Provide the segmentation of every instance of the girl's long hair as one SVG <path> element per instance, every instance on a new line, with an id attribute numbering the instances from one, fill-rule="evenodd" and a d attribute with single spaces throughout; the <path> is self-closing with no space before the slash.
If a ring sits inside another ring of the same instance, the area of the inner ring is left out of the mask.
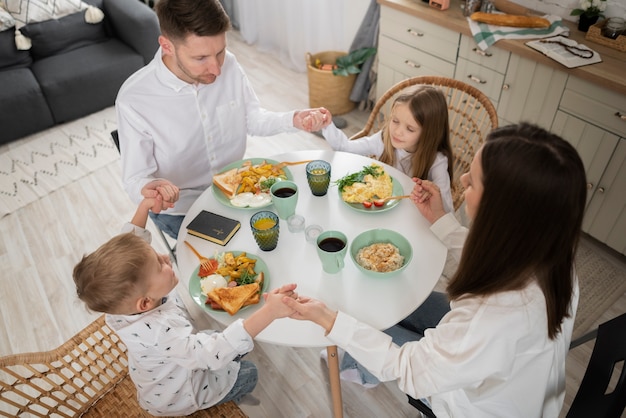
<path id="1" fill-rule="evenodd" d="M 503 291 L 523 289 L 531 280 L 536 280 L 545 295 L 548 323 L 548 336 L 553 339 L 560 331 L 563 318 L 567 316 L 573 290 L 573 264 L 581 227 L 586 198 L 586 182 L 583 164 L 575 149 L 567 141 L 536 126 L 524 123 L 496 129 L 490 133 L 481 151 L 483 193 L 465 244 L 458 269 L 447 287 L 449 298 L 456 299 L 476 295 L 488 295 Z"/>
<path id="2" fill-rule="evenodd" d="M 448 173 L 452 181 L 453 175 L 453 155 L 450 140 L 447 102 L 442 90 L 431 86 L 421 85 L 412 91 L 400 94 L 393 102 L 392 109 L 399 103 L 407 104 L 416 122 L 421 126 L 422 130 L 416 149 L 412 156 L 412 177 L 427 179 L 428 173 L 434 162 L 438 151 L 443 153 L 448 158 Z M 391 143 L 389 129 L 390 117 L 385 123 L 382 136 L 384 144 L 384 150 L 379 160 L 390 165 L 395 165 L 395 151 Z"/>

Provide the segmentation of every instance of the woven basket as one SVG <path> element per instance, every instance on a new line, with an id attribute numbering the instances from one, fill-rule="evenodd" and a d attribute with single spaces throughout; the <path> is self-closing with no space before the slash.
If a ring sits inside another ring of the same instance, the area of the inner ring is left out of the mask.
<path id="1" fill-rule="evenodd" d="M 599 44 L 604 45 L 622 52 L 626 52 L 626 35 L 622 34 L 615 39 L 608 38 L 603 36 L 601 32 L 607 20 L 604 20 L 591 26 L 586 34 L 585 38 Z"/>
<path id="2" fill-rule="evenodd" d="M 334 115 L 340 115 L 351 111 L 357 104 L 348 99 L 356 78 L 356 74 L 352 74 L 348 76 L 336 76 L 331 71 L 318 69 L 313 65 L 318 58 L 322 63 L 334 64 L 337 58 L 346 55 L 346 52 L 332 51 L 328 51 L 315 54 L 306 53 L 309 94 L 309 104 L 311 108 L 321 107 L 325 107 Z"/>

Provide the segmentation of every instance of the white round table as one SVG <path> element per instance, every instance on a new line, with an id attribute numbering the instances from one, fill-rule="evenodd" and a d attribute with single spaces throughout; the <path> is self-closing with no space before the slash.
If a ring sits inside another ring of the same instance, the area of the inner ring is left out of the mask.
<path id="1" fill-rule="evenodd" d="M 418 307 L 432 291 L 443 270 L 447 252 L 445 247 L 429 229 L 429 224 L 421 215 L 410 199 L 404 199 L 388 211 L 378 212 L 356 210 L 343 203 L 333 182 L 346 175 L 358 171 L 375 160 L 355 154 L 323 150 L 291 152 L 271 157 L 275 161 L 295 161 L 321 159 L 331 163 L 331 183 L 327 195 L 321 197 L 313 196 L 307 183 L 304 164 L 288 167 L 299 188 L 296 213 L 305 217 L 306 225 L 317 224 L 325 230 L 338 230 L 346 234 L 350 243 L 358 234 L 369 229 L 382 228 L 394 230 L 404 235 L 412 245 L 413 257 L 408 267 L 401 273 L 387 279 L 372 278 L 361 274 L 347 253 L 343 270 L 336 274 L 324 273 L 314 244 L 306 241 L 304 232 L 294 233 L 289 231 L 285 220 L 280 220 L 279 242 L 275 250 L 267 252 L 260 250 L 253 238 L 249 222 L 252 215 L 260 210 L 272 210 L 273 206 L 261 209 L 238 209 L 225 206 L 216 199 L 211 188 L 207 189 L 190 208 L 182 224 L 177 243 L 178 252 L 177 257 L 181 280 L 187 283 L 198 266 L 198 258 L 183 244 L 186 239 L 204 256 L 211 257 L 217 251 L 245 251 L 259 257 L 267 264 L 269 272 L 269 290 L 288 283 L 298 283 L 297 293 L 323 300 L 329 307 L 343 311 L 379 329 L 385 329 L 397 323 Z M 332 344 L 325 336 L 322 328 L 310 322 L 284 318 L 275 321 L 255 338 L 260 341 L 296 347 L 324 347 Z M 241 221 L 241 228 L 225 247 L 188 234 L 185 226 L 203 209 Z M 251 306 L 232 316 L 225 312 L 208 310 L 208 314 L 222 324 L 228 325 L 238 318 L 246 318 L 259 307 Z M 403 186 L 404 194 L 410 194 L 414 184 L 410 178 L 395 168 L 382 164 L 390 175 Z"/>

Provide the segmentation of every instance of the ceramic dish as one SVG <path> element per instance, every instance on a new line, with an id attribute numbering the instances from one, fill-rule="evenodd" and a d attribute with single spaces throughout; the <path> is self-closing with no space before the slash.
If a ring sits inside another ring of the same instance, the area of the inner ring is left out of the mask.
<path id="1" fill-rule="evenodd" d="M 211 189 L 214 196 L 221 204 L 230 208 L 249 210 L 256 210 L 272 205 L 271 201 L 261 206 L 257 206 L 253 207 L 249 206 L 243 207 L 232 205 L 228 198 L 219 188 L 212 185 Z M 272 159 L 260 158 L 251 158 L 234 162 L 224 167 L 219 173 L 225 172 L 234 168 L 240 168 L 247 162 L 251 162 L 254 166 L 266 162 L 275 165 L 281 163 Z M 282 167 L 283 170 L 288 180 L 293 180 L 293 177 L 290 171 L 287 167 Z"/>
<path id="2" fill-rule="evenodd" d="M 189 281 L 189 291 L 192 298 L 196 304 L 206 311 L 211 313 L 220 312 L 225 315 L 230 316 L 227 312 L 220 310 L 213 309 L 210 304 L 206 304 L 207 296 L 202 293 L 201 287 L 200 283 L 201 279 L 198 275 L 200 265 L 198 265 L 192 274 Z M 251 259 L 256 259 L 255 267 L 254 269 L 257 274 L 263 271 L 264 275 L 264 282 L 261 291 L 262 293 L 267 291 L 269 284 L 269 271 L 264 261 L 257 256 L 246 252 L 246 256 Z M 235 258 L 243 252 L 240 251 L 226 251 L 232 253 Z M 250 307 L 259 306 L 261 302 L 258 304 L 250 305 L 242 307 L 240 311 Z"/>
<path id="3" fill-rule="evenodd" d="M 405 237 L 396 231 L 385 229 L 373 229 L 364 232 L 355 237 L 350 244 L 350 257 L 359 270 L 364 274 L 371 277 L 380 278 L 385 278 L 394 276 L 406 269 L 412 258 L 412 249 L 411 245 Z M 360 249 L 378 243 L 390 243 L 394 245 L 398 248 L 400 255 L 405 258 L 401 267 L 393 271 L 385 272 L 379 272 L 366 269 L 357 262 L 357 255 Z"/>
<path id="4" fill-rule="evenodd" d="M 344 201 L 338 188 L 337 188 L 339 195 L 340 199 L 344 204 L 353 209 L 360 212 L 370 213 L 374 213 L 383 212 L 390 210 L 399 204 L 402 200 L 390 200 L 386 202 L 381 206 L 377 206 L 373 205 L 367 209 L 362 203 L 349 203 Z M 404 191 L 402 185 L 391 176 L 392 184 L 392 196 L 399 196 L 404 195 Z"/>

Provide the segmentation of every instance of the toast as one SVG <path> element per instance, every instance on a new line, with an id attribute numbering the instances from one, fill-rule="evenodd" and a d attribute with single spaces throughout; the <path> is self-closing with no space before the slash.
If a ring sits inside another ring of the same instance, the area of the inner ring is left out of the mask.
<path id="1" fill-rule="evenodd" d="M 550 21 L 544 18 L 533 16 L 529 16 L 506 14 L 496 14 L 480 12 L 475 12 L 469 17 L 475 21 L 492 25 L 528 28 L 546 28 L 550 27 Z"/>
<path id="2" fill-rule="evenodd" d="M 259 288 L 260 290 L 259 283 L 252 283 L 250 284 L 231 287 L 214 288 L 208 295 L 209 299 L 219 305 L 220 307 L 231 315 L 233 315 L 239 311 L 242 307 L 248 304 L 258 303 L 260 300 Z M 251 303 L 245 303 L 249 301 Z"/>
<path id="3" fill-rule="evenodd" d="M 237 193 L 237 190 L 242 180 L 242 177 L 238 168 L 233 168 L 233 169 L 214 175 L 212 180 L 213 184 L 221 190 L 228 199 L 232 199 Z"/>

